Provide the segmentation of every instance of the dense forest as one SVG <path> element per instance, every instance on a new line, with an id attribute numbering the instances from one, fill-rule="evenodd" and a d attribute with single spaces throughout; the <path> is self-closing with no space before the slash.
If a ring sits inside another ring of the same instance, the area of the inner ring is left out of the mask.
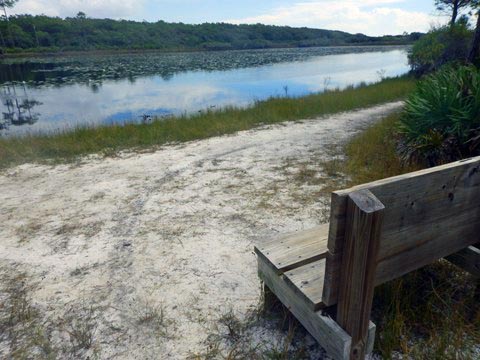
<path id="1" fill-rule="evenodd" d="M 422 34 L 416 33 L 393 36 L 372 37 L 361 34 L 350 34 L 345 32 L 306 28 L 295 28 L 283 26 L 251 25 L 235 25 L 223 23 L 208 23 L 196 25 L 159 21 L 155 23 L 105 19 L 90 19 L 83 13 L 79 13 L 76 17 L 64 19 L 56 17 L 23 15 L 11 16 L 0 21 L 0 44 L 5 52 L 30 51 L 58 51 L 81 50 L 116 49 L 197 50 L 257 49 L 261 48 L 358 45 L 398 45 L 411 43 L 419 38 Z"/>

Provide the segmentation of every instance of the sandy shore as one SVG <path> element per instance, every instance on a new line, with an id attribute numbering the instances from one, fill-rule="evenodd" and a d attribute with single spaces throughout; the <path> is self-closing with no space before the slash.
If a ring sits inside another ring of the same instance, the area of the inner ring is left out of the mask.
<path id="1" fill-rule="evenodd" d="M 402 105 L 398 102 L 359 111 L 339 114 L 325 118 L 288 123 L 185 144 L 167 146 L 150 153 L 125 153 L 115 158 L 101 159 L 93 157 L 75 164 L 58 166 L 24 165 L 9 169 L 0 174 L 0 272 L 4 288 L 9 280 L 24 273 L 30 303 L 52 324 L 64 324 L 51 331 L 52 343 L 67 341 L 71 336 L 65 318 L 95 319 L 90 349 L 79 349 L 75 356 L 124 359 L 183 359 L 207 352 L 209 334 L 218 328 L 218 318 L 231 310 L 240 317 L 259 304 L 260 285 L 257 275 L 253 244 L 264 238 L 313 226 L 325 219 L 326 197 L 321 192 L 331 185 L 321 163 L 331 159 L 333 149 L 365 126 Z M 280 330 L 257 328 L 256 338 L 278 342 L 286 335 Z M 12 349 L 11 338 L 0 335 L 0 357 L 8 357 Z M 317 182 L 302 182 L 298 174 L 303 171 L 316 172 Z M 311 339 L 307 339 L 312 359 L 322 353 Z"/>

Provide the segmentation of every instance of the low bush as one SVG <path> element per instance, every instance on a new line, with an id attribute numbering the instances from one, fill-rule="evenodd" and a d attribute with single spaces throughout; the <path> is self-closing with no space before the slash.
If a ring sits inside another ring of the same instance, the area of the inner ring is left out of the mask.
<path id="1" fill-rule="evenodd" d="M 468 57 L 471 45 L 472 37 L 472 31 L 468 28 L 468 24 L 464 21 L 460 21 L 454 27 L 446 26 L 432 29 L 429 33 L 424 36 L 413 45 L 412 50 L 409 56 L 409 63 L 413 72 L 417 75 L 423 75 L 434 71 L 446 64 L 453 61 L 460 62 L 465 62 Z"/>
<path id="2" fill-rule="evenodd" d="M 480 155 L 480 71 L 472 66 L 456 67 L 448 67 L 443 69 L 419 82 L 416 89 L 408 99 L 400 123 L 400 133 L 402 137 L 399 149 L 404 160 L 422 163 L 429 167 L 473 156 Z"/>

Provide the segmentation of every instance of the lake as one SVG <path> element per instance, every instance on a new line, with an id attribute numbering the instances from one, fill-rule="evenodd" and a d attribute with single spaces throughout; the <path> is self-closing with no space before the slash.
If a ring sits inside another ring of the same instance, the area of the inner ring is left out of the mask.
<path id="1" fill-rule="evenodd" d="M 80 55 L 61 57 L 45 57 L 18 59 L 5 59 L 0 62 L 0 88 L 1 106 L 0 133 L 4 136 L 43 132 L 55 132 L 78 126 L 88 126 L 147 121 L 153 117 L 160 117 L 201 111 L 210 108 L 219 108 L 230 105 L 247 106 L 258 100 L 262 100 L 274 96 L 286 96 L 295 97 L 325 90 L 378 81 L 382 78 L 401 75 L 408 72 L 407 47 L 363 47 L 341 47 L 178 53 L 157 53 L 101 55 Z"/>

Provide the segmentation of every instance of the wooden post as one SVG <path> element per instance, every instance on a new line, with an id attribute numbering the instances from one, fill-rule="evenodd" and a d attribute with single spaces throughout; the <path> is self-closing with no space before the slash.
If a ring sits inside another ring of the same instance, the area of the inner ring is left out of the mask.
<path id="1" fill-rule="evenodd" d="M 266 313 L 270 312 L 275 306 L 278 302 L 279 301 L 273 291 L 271 291 L 269 287 L 263 282 L 262 283 L 262 287 L 263 307 L 263 312 Z"/>
<path id="2" fill-rule="evenodd" d="M 350 359 L 365 359 L 369 324 L 375 284 L 375 273 L 377 265 L 377 258 L 379 247 L 383 216 L 385 207 L 369 190 L 361 190 L 349 194 L 347 206 L 345 236 L 342 259 L 342 271 L 340 279 L 336 322 L 353 338 L 350 353 Z"/>

